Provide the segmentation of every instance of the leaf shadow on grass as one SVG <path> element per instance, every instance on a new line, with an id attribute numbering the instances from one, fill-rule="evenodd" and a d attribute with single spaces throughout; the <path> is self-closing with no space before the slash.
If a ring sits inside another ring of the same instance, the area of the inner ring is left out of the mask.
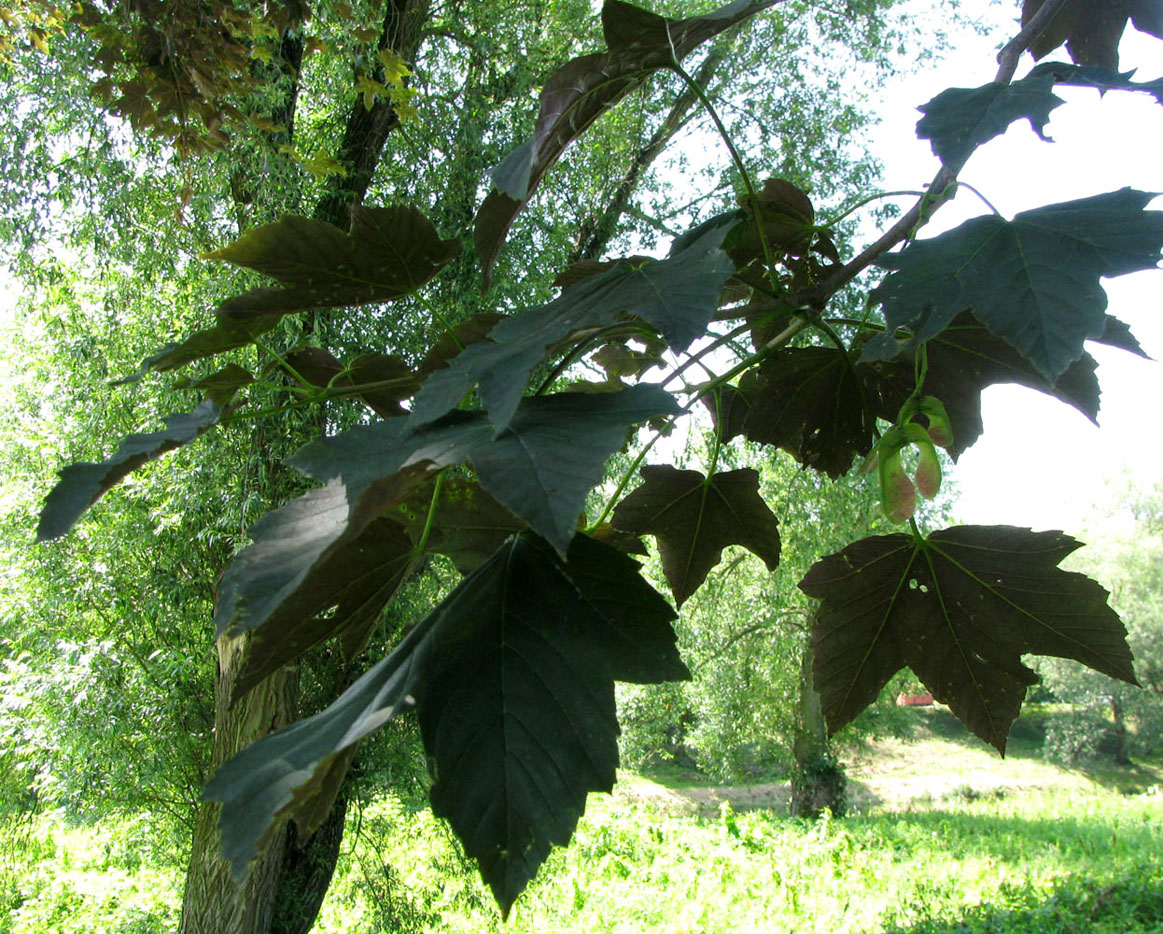
<path id="1" fill-rule="evenodd" d="M 950 916 L 948 905 L 935 900 L 932 905 L 926 904 L 925 888 L 919 889 L 913 903 L 898 908 L 898 915 L 912 916 L 908 922 L 885 924 L 884 934 L 1001 934 L 1085 934 L 1089 932 L 1155 932 L 1163 928 L 1163 879 L 1157 871 L 1148 877 L 1129 878 L 1129 874 L 1114 878 L 1083 874 L 1067 876 L 1056 884 L 1049 895 L 1040 887 L 1004 882 L 992 903 L 968 908 L 956 916 Z"/>
<path id="2" fill-rule="evenodd" d="M 1157 761 L 1133 760 L 1130 765 L 1119 765 L 1112 762 L 1101 760 L 1097 762 L 1071 767 L 1070 771 L 1083 776 L 1108 790 L 1127 795 L 1142 794 L 1151 786 L 1163 785 L 1163 765 Z"/>

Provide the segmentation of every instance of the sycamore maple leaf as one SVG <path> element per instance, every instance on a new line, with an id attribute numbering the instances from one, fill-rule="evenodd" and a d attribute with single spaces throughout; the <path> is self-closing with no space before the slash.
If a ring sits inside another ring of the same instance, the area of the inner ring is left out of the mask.
<path id="1" fill-rule="evenodd" d="M 936 532 L 922 539 L 903 534 L 866 538 L 815 564 L 799 585 L 805 593 L 822 601 L 813 625 L 814 675 L 829 727 L 833 732 L 846 724 L 873 701 L 894 673 L 906 666 L 975 733 L 1003 753 L 1010 726 L 1019 713 L 1027 689 L 1038 677 L 1022 661 L 1022 655 L 1035 654 L 1071 658 L 1112 677 L 1136 684 L 1125 628 L 1107 602 L 1108 592 L 1084 575 L 1061 570 L 1057 565 L 1081 544 L 1060 532 L 1040 532 L 1005 526 L 964 526 Z"/>

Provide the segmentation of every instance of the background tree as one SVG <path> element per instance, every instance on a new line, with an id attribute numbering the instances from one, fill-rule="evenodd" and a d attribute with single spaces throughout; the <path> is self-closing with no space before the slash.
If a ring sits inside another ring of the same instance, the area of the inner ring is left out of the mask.
<path id="1" fill-rule="evenodd" d="M 891 529 L 881 509 L 876 479 L 862 474 L 840 483 L 829 482 L 783 458 L 771 459 L 737 443 L 723 451 L 723 461 L 735 468 L 751 463 L 761 471 L 763 500 L 774 505 L 788 527 L 804 531 L 784 541 L 779 568 L 770 573 L 756 557 L 736 546 L 675 621 L 679 647 L 693 675 L 689 682 L 622 686 L 618 694 L 623 756 L 630 765 L 671 760 L 701 770 L 717 780 L 734 781 L 793 776 L 805 804 L 797 794 L 792 810 L 807 815 L 828 807 L 838 816 L 843 810 L 843 782 L 834 766 L 836 758 L 811 677 L 810 624 L 816 606 L 797 586 L 819 554 L 838 549 L 854 538 Z M 893 730 L 891 712 L 876 705 L 843 732 L 856 737 Z M 926 509 L 926 521 L 939 521 L 948 512 L 948 498 Z M 813 776 L 835 785 L 831 793 L 806 780 Z"/>
<path id="2" fill-rule="evenodd" d="M 1120 490 L 1114 512 L 1130 526 L 1117 533 L 1095 534 L 1095 546 L 1087 558 L 1088 570 L 1111 591 L 1111 601 L 1126 623 L 1140 690 L 1061 659 L 1047 659 L 1039 665 L 1046 687 L 1060 700 L 1075 706 L 1070 716 L 1049 725 L 1045 742 L 1046 757 L 1071 764 L 1107 755 L 1120 764 L 1129 764 L 1132 755 L 1149 755 L 1159 750 L 1163 713 L 1163 540 L 1159 517 L 1163 512 L 1163 491 L 1158 483 L 1151 490 Z"/>

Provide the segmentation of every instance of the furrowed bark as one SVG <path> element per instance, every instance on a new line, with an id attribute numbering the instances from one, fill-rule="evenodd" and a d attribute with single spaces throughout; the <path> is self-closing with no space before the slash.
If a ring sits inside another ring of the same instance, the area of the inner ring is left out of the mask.
<path id="1" fill-rule="evenodd" d="M 229 864 L 220 856 L 218 832 L 219 804 L 203 803 L 197 816 L 191 855 L 188 867 L 179 934 L 269 934 L 279 880 L 284 860 L 286 828 L 275 843 L 257 858 L 246 881 L 240 885 L 232 877 Z M 294 720 L 298 676 L 284 669 L 267 679 L 231 707 L 231 692 L 244 658 L 246 637 L 218 640 L 218 670 L 215 694 L 215 726 L 211 767 L 212 771 L 242 748 Z"/>
<path id="2" fill-rule="evenodd" d="M 217 804 L 203 803 L 197 817 L 178 934 L 306 934 L 313 926 L 333 876 L 338 858 L 347 806 L 346 782 L 321 829 L 303 841 L 294 826 L 286 825 L 254 862 L 245 883 L 236 883 L 219 849 Z M 219 663 L 215 703 L 214 768 L 263 736 L 299 718 L 298 669 L 284 669 L 269 677 L 231 707 L 232 688 L 243 666 L 246 638 L 218 640 Z M 350 206 L 364 197 L 391 131 L 400 125 L 398 116 L 387 103 L 377 100 L 369 111 L 358 97 L 353 103 L 337 158 L 349 169 L 343 176 L 332 176 L 331 187 L 315 207 L 314 216 L 345 228 L 349 225 Z M 392 0 L 386 13 L 379 48 L 391 48 L 408 61 L 415 56 L 429 11 L 429 0 Z M 287 137 L 291 135 L 296 96 L 294 92 L 280 103 Z M 301 61 L 302 41 L 288 50 L 298 54 L 294 71 Z M 313 314 L 305 324 L 309 330 L 318 325 Z"/>

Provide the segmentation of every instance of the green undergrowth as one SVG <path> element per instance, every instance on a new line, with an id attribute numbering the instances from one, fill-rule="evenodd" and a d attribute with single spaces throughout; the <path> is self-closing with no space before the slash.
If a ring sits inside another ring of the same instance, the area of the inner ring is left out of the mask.
<path id="1" fill-rule="evenodd" d="M 862 932 L 1163 931 L 1163 794 L 1124 796 L 1098 790 L 979 794 L 965 788 L 940 800 L 920 803 L 908 811 L 843 820 L 795 821 L 768 811 L 737 813 L 726 806 L 718 819 L 668 815 L 647 804 L 595 798 L 571 848 L 557 851 L 503 927 L 476 876 L 463 873 L 458 848 L 427 811 L 411 811 L 389 797 L 365 809 L 317 931 L 552 932 Z M 382 865 L 391 866 L 390 882 L 371 889 L 365 878 Z"/>
<path id="2" fill-rule="evenodd" d="M 0 934 L 167 934 L 177 929 L 184 868 L 175 861 L 172 828 L 162 830 L 148 812 L 128 818 L 112 818 L 95 825 L 70 826 L 56 813 L 36 817 L 8 815 L 0 820 Z"/>
<path id="3" fill-rule="evenodd" d="M 594 795 L 573 846 L 558 850 L 503 925 L 489 896 L 449 832 L 430 812 L 387 795 L 353 811 L 337 876 L 315 931 L 319 934 L 530 932 L 840 932 L 891 934 L 1163 931 L 1163 791 L 1124 796 L 1097 786 L 983 791 L 966 786 L 946 795 L 918 799 L 905 809 L 840 820 L 796 821 L 767 810 L 737 812 L 726 804 L 717 817 L 703 818 L 668 813 L 648 802 Z M 51 816 L 7 826 L 1 845 L 2 934 L 73 932 L 151 934 L 176 928 L 183 868 L 158 850 L 147 817 L 73 829 Z"/>

